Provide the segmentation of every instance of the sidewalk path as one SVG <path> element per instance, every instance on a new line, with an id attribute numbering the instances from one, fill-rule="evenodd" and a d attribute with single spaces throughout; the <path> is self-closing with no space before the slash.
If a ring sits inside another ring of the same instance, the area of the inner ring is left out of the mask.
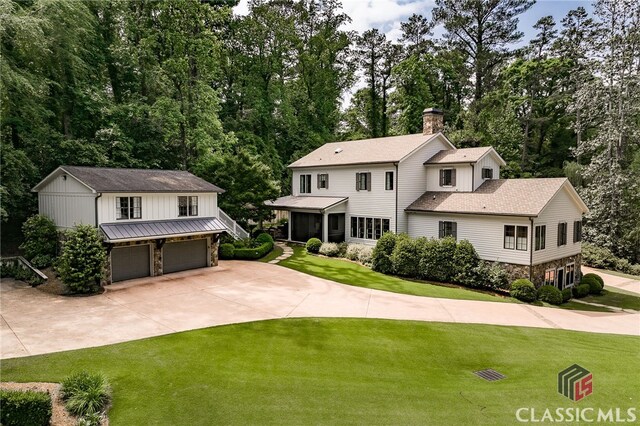
<path id="1" fill-rule="evenodd" d="M 549 328 L 640 336 L 640 313 L 574 311 L 521 304 L 430 298 L 393 293 L 345 285 L 311 276 L 279 266 L 257 262 L 221 261 L 219 267 L 182 272 L 159 277 L 134 280 L 109 286 L 105 294 L 89 297 L 67 297 L 51 295 L 12 280 L 1 280 L 0 359 L 98 346 L 183 331 L 219 325 L 289 317 L 344 317 L 377 318 L 460 323 L 474 323 Z"/>

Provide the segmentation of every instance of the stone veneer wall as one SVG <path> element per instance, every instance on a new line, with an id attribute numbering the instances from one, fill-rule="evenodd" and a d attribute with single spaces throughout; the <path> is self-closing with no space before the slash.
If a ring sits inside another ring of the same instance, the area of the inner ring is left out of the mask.
<path id="1" fill-rule="evenodd" d="M 163 275 L 163 269 L 162 248 L 157 245 L 158 238 L 148 240 L 134 241 L 128 242 L 114 243 L 112 248 L 137 245 L 151 245 L 153 250 L 153 265 L 152 276 L 159 276 Z M 184 241 L 207 238 L 207 247 L 210 249 L 210 266 L 218 266 L 218 257 L 219 235 L 214 234 L 212 235 L 200 235 L 169 238 L 165 239 L 164 244 L 172 242 Z M 111 256 L 108 254 L 104 271 L 102 285 L 108 285 L 112 283 L 111 268 Z"/>
<path id="2" fill-rule="evenodd" d="M 581 254 L 579 253 L 575 255 L 539 264 L 532 267 L 532 282 L 538 287 L 544 284 L 544 277 L 546 269 L 554 269 L 565 266 L 570 263 L 575 263 L 575 275 L 574 282 L 579 282 L 581 275 Z"/>

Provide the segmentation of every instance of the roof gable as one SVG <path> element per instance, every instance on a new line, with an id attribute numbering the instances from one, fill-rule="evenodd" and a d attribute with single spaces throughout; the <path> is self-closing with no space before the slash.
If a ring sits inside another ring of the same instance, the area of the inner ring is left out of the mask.
<path id="1" fill-rule="evenodd" d="M 107 168 L 72 166 L 61 166 L 46 177 L 31 190 L 37 192 L 52 179 L 61 174 L 66 174 L 72 177 L 95 192 L 113 193 L 124 192 L 136 193 L 153 192 L 223 192 L 222 189 L 186 171 L 145 169 Z"/>
<path id="2" fill-rule="evenodd" d="M 478 162 L 487 155 L 492 155 L 497 162 L 503 166 L 507 164 L 496 151 L 493 147 L 489 146 L 487 147 L 480 147 L 468 148 L 445 150 L 441 150 L 426 161 L 425 161 L 424 165 L 441 164 L 474 163 Z"/>
<path id="3" fill-rule="evenodd" d="M 448 145 L 453 146 L 442 133 L 431 135 L 418 134 L 338 142 L 327 143 L 289 165 L 289 168 L 339 166 L 359 164 L 398 163 L 409 156 L 422 146 L 438 137 L 444 139 Z"/>

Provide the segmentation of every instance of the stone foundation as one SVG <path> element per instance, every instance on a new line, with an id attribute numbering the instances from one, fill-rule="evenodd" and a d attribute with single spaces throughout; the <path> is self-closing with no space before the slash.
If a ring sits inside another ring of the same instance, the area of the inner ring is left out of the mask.
<path id="1" fill-rule="evenodd" d="M 100 285 L 109 285 L 112 283 L 111 264 L 111 257 L 110 253 L 113 248 L 138 245 L 151 245 L 153 253 L 152 259 L 153 265 L 151 272 L 151 276 L 159 276 L 163 275 L 163 252 L 162 248 L 166 243 L 199 239 L 206 238 L 210 257 L 210 267 L 218 266 L 218 258 L 219 234 L 210 234 L 208 235 L 200 235 L 180 237 L 155 239 L 107 244 L 105 244 L 107 252 L 107 259 L 104 270 L 103 279 Z"/>
<path id="2" fill-rule="evenodd" d="M 579 282 L 581 275 L 582 277 L 581 268 L 581 254 L 576 254 L 576 255 L 554 260 L 536 265 L 532 266 L 532 282 L 538 287 L 544 284 L 544 278 L 546 270 L 551 269 L 556 269 L 560 267 L 564 267 L 568 264 L 573 263 L 575 264 L 575 275 L 574 282 Z"/>

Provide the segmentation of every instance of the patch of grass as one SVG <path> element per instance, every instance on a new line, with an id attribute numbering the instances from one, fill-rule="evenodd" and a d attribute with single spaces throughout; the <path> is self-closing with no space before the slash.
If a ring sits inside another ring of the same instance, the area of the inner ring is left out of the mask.
<path id="1" fill-rule="evenodd" d="M 571 300 L 558 306 L 547 305 L 550 307 L 553 307 L 566 309 L 571 310 L 589 311 L 596 312 L 613 312 L 612 310 L 605 307 L 597 306 L 578 302 Z"/>
<path id="2" fill-rule="evenodd" d="M 278 264 L 307 274 L 345 284 L 356 286 L 412 295 L 456 299 L 507 302 L 513 302 L 513 299 L 458 287 L 433 284 L 419 281 L 412 281 L 379 273 L 357 263 L 339 259 L 316 256 L 308 254 L 304 248 L 299 246 L 293 246 L 294 254 L 288 259 L 282 261 Z"/>
<path id="3" fill-rule="evenodd" d="M 274 245 L 274 247 L 272 251 L 263 257 L 258 260 L 259 261 L 265 263 L 267 263 L 275 259 L 281 255 L 282 255 L 284 251 L 280 246 Z"/>
<path id="4" fill-rule="evenodd" d="M 619 289 L 613 289 L 612 287 L 608 287 L 599 295 L 591 295 L 581 299 L 586 302 L 589 302 L 626 309 L 630 309 L 640 311 L 640 296 L 630 292 L 626 292 Z"/>
<path id="5" fill-rule="evenodd" d="M 637 355 L 640 338 L 531 328 L 358 319 L 284 319 L 204 329 L 102 347 L 2 361 L 3 380 L 59 382 L 75 369 L 99 370 L 109 376 L 114 390 L 109 422 L 114 425 L 147 424 L 233 425 L 256 424 L 484 424 L 516 424 L 515 411 L 520 407 L 532 407 L 541 414 L 545 408 L 573 406 L 572 402 L 557 392 L 557 373 L 575 362 L 592 372 L 597 381 L 597 390 L 584 401 L 591 408 L 621 407 L 622 411 L 637 406 L 640 393 L 640 359 Z M 472 372 L 490 367 L 506 375 L 506 379 L 490 383 L 477 377 Z"/>

